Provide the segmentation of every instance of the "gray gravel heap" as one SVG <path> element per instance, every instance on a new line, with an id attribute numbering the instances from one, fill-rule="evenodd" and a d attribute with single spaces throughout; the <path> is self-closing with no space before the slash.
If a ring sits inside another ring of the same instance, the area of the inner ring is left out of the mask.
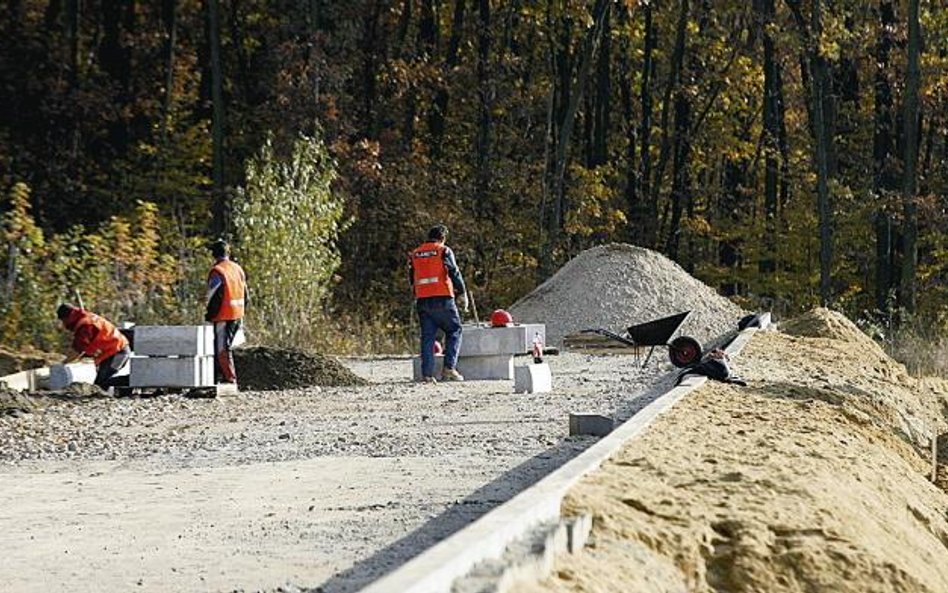
<path id="1" fill-rule="evenodd" d="M 281 348 L 259 346 L 235 350 L 234 356 L 239 382 L 244 389 L 265 391 L 302 388 L 312 386 L 352 386 L 365 385 L 366 381 L 335 360 L 318 354 L 290 348 Z"/>
<path id="2" fill-rule="evenodd" d="M 566 264 L 553 276 L 511 307 L 510 311 L 517 322 L 546 324 L 547 344 L 561 346 L 565 335 L 591 328 L 603 328 L 622 333 L 626 327 L 688 310 L 693 311 L 679 332 L 697 339 L 704 344 L 736 328 L 737 322 L 746 312 L 690 275 L 675 262 L 654 251 L 626 244 L 611 244 L 586 250 Z"/>

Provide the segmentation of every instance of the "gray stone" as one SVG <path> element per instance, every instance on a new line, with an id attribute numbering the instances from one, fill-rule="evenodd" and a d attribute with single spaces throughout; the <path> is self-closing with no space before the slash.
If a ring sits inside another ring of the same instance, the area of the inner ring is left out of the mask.
<path id="1" fill-rule="evenodd" d="M 420 381 L 422 378 L 422 374 L 421 357 L 416 355 L 413 359 L 413 381 Z M 434 359 L 435 363 L 434 368 L 434 375 L 436 378 L 440 377 L 443 369 L 443 363 L 444 359 L 443 355 L 437 354 Z"/>
<path id="2" fill-rule="evenodd" d="M 461 357 L 472 356 L 486 356 L 502 354 L 523 354 L 531 351 L 534 338 L 539 334 L 540 341 L 545 345 L 545 336 L 546 332 L 544 324 L 519 324 L 514 326 L 497 328 L 477 326 L 464 326 L 462 334 L 462 341 L 459 353 Z"/>
<path id="3" fill-rule="evenodd" d="M 614 429 L 614 419 L 597 414 L 585 413 L 571 413 L 569 416 L 569 432 L 570 436 L 586 435 L 603 437 L 607 435 Z"/>
<path id="4" fill-rule="evenodd" d="M 489 356 L 473 356 L 459 357 L 457 364 L 457 370 L 463 375 L 466 380 L 512 380 L 514 376 L 513 355 L 501 355 Z M 413 378 L 417 381 L 421 380 L 421 357 L 416 355 L 413 359 Z M 435 355 L 435 377 L 440 378 L 443 368 L 444 355 Z"/>
<path id="5" fill-rule="evenodd" d="M 163 357 L 132 357 L 131 362 L 130 387 L 199 387 L 214 386 L 213 374 L 214 370 L 213 357 L 209 356 L 201 357 L 181 357 L 177 358 Z"/>
<path id="6" fill-rule="evenodd" d="M 214 354 L 213 349 L 214 333 L 212 325 L 168 326 L 144 326 L 140 325 L 134 327 L 134 350 L 137 355 L 144 356 L 210 356 Z"/>
<path id="7" fill-rule="evenodd" d="M 542 393 L 552 391 L 552 376 L 549 364 L 545 363 L 533 364 L 515 366 L 514 371 L 514 393 Z"/>
<path id="8" fill-rule="evenodd" d="M 67 365 L 57 364 L 51 366 L 48 384 L 50 390 L 58 390 L 63 389 L 74 383 L 86 383 L 91 384 L 95 381 L 96 373 L 96 368 L 94 363 L 71 363 Z"/>

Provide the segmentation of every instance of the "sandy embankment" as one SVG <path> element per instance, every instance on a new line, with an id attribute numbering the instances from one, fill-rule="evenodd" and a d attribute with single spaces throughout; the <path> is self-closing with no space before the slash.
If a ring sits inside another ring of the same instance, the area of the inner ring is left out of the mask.
<path id="1" fill-rule="evenodd" d="M 552 579 L 520 589 L 532 593 L 540 591 L 627 592 L 692 591 L 763 592 L 948 592 L 948 494 L 928 481 L 931 461 L 924 455 L 932 425 L 944 434 L 945 420 L 938 414 L 948 393 L 948 384 L 938 380 L 915 381 L 862 335 L 824 325 L 816 333 L 840 339 L 796 337 L 778 333 L 759 333 L 737 361 L 738 371 L 749 379 L 749 388 L 711 383 L 689 397 L 568 495 L 565 512 L 593 512 L 595 519 L 591 545 L 583 555 L 560 559 Z"/>

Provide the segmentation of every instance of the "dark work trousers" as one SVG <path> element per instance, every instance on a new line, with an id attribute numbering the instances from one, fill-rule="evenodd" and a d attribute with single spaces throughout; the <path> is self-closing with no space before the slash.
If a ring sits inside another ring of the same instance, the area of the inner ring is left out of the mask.
<path id="1" fill-rule="evenodd" d="M 106 390 L 113 385 L 112 379 L 116 373 L 122 369 L 127 364 L 131 354 L 131 349 L 127 346 L 105 360 L 97 366 L 97 372 L 94 384 Z"/>
<path id="2" fill-rule="evenodd" d="M 236 383 L 237 379 L 232 350 L 234 339 L 242 324 L 242 320 L 214 321 L 215 373 L 215 380 L 219 383 Z"/>
<path id="3" fill-rule="evenodd" d="M 462 328 L 460 316 L 453 297 L 428 297 L 417 300 L 416 306 L 419 317 L 421 332 L 421 347 L 422 375 L 426 377 L 434 376 L 434 359 L 433 346 L 439 328 L 445 333 L 446 340 L 444 352 L 444 368 L 452 369 L 456 367 L 462 336 Z"/>

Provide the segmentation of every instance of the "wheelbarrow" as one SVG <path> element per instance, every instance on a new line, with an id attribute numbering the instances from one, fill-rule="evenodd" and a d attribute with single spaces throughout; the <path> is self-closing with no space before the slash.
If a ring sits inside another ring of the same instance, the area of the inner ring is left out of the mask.
<path id="1" fill-rule="evenodd" d="M 667 346 L 671 363 L 678 368 L 688 367 L 700 361 L 702 353 L 702 348 L 699 342 L 693 338 L 686 336 L 681 336 L 671 339 L 690 314 L 690 310 L 670 316 L 634 325 L 628 327 L 625 334 L 618 334 L 605 329 L 588 329 L 581 332 L 598 334 L 636 348 L 649 347 L 649 351 L 642 365 L 643 369 L 647 365 L 655 348 L 659 346 Z"/>

